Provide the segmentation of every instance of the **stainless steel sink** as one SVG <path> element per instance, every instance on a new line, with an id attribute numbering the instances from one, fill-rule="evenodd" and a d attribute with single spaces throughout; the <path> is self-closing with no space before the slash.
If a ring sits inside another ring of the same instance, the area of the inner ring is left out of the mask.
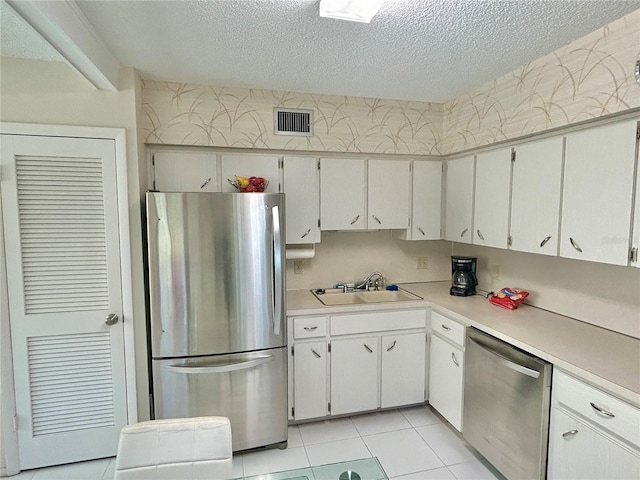
<path id="1" fill-rule="evenodd" d="M 352 291 L 344 292 L 340 289 L 316 289 L 311 291 L 318 300 L 325 305 L 330 306 L 349 305 L 353 305 L 373 303 L 397 302 L 423 300 L 422 298 L 407 291 L 402 289 L 395 290 L 371 291 Z"/>

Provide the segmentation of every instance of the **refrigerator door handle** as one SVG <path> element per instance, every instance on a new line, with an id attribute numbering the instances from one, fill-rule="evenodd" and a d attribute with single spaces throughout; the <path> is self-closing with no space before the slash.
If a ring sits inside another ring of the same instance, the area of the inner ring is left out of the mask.
<path id="1" fill-rule="evenodd" d="M 265 364 L 273 360 L 273 356 L 269 355 L 270 356 L 263 356 L 250 360 L 242 362 L 218 366 L 176 366 L 168 365 L 164 367 L 168 370 L 175 373 L 194 374 L 224 373 L 252 368 Z"/>
<path id="2" fill-rule="evenodd" d="M 280 335 L 282 316 L 282 300 L 283 296 L 282 287 L 282 258 L 281 243 L 280 220 L 279 207 L 275 205 L 272 209 L 273 229 L 273 278 L 274 282 L 273 289 L 273 331 L 274 335 Z"/>

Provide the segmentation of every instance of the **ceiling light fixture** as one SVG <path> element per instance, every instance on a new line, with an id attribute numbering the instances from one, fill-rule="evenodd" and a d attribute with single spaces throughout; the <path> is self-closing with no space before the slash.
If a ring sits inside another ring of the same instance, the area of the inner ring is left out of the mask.
<path id="1" fill-rule="evenodd" d="M 373 17 L 378 11 L 385 0 L 320 0 L 320 16 L 324 17 L 365 23 L 369 23 Z"/>

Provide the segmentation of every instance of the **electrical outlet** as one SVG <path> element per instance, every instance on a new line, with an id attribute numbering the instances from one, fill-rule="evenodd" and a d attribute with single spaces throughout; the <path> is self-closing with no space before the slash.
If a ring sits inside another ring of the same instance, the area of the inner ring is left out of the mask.
<path id="1" fill-rule="evenodd" d="M 428 257 L 424 256 L 426 257 L 417 257 L 416 260 L 416 269 L 427 269 L 428 267 Z"/>
<path id="2" fill-rule="evenodd" d="M 493 280 L 500 280 L 501 278 L 501 269 L 500 265 L 491 265 L 490 270 L 490 275 Z"/>
<path id="3" fill-rule="evenodd" d="M 303 260 L 295 260 L 294 263 L 294 274 L 302 274 L 303 272 Z"/>

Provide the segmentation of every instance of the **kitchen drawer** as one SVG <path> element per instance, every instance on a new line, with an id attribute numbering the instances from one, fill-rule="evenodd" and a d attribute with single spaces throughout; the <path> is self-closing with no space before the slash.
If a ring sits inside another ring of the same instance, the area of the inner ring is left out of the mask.
<path id="1" fill-rule="evenodd" d="M 426 310 L 411 310 L 409 311 L 396 311 L 376 312 L 357 314 L 348 314 L 331 316 L 330 331 L 331 335 L 339 335 L 364 333 L 408 329 L 424 329 L 426 326 Z"/>
<path id="2" fill-rule="evenodd" d="M 553 389 L 555 402 L 587 419 L 593 423 L 623 438 L 637 447 L 640 447 L 640 410 L 596 388 L 586 384 L 556 369 L 554 373 L 554 382 Z M 611 416 L 597 412 L 598 408 L 615 416 Z"/>
<path id="3" fill-rule="evenodd" d="M 437 333 L 441 336 L 453 342 L 463 348 L 465 343 L 465 326 L 440 314 L 440 313 L 433 311 L 431 313 L 431 328 L 432 332 Z"/>
<path id="4" fill-rule="evenodd" d="M 312 317 L 302 317 L 294 318 L 293 325 L 294 335 L 294 339 L 299 339 L 321 337 L 325 337 L 327 330 L 327 322 L 325 316 L 316 316 Z"/>

